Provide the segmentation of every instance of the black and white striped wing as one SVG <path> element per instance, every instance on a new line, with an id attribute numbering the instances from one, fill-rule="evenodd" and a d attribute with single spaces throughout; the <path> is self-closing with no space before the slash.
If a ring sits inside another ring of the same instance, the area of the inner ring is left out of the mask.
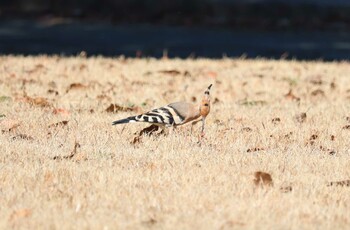
<path id="1" fill-rule="evenodd" d="M 129 123 L 136 122 L 145 122 L 155 124 L 170 126 L 174 126 L 179 125 L 183 123 L 185 119 L 185 117 L 181 115 L 178 111 L 170 106 L 166 106 L 164 107 L 158 108 L 143 114 L 136 116 L 127 117 L 127 118 L 115 121 L 112 123 L 113 125 Z"/>
<path id="2" fill-rule="evenodd" d="M 169 105 L 159 108 L 155 109 L 144 114 L 139 115 L 135 117 L 135 120 L 141 122 L 147 122 L 151 123 L 164 125 L 169 126 L 179 125 L 183 123 L 185 119 L 185 117 L 180 114 L 177 110 Z"/>

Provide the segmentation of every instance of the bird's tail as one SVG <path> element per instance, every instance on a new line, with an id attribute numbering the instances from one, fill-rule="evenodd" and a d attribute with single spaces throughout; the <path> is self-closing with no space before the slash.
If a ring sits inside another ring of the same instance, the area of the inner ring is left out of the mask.
<path id="1" fill-rule="evenodd" d="M 118 120 L 117 120 L 112 123 L 112 125 L 123 124 L 135 122 L 139 121 L 135 118 L 138 116 L 132 116 L 124 119 Z"/>

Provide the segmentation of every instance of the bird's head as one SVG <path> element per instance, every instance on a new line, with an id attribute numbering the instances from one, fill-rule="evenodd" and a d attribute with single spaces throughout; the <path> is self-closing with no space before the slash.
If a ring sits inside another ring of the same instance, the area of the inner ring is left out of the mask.
<path id="1" fill-rule="evenodd" d="M 204 93 L 203 97 L 201 101 L 200 108 L 200 115 L 205 118 L 209 113 L 210 111 L 210 91 L 212 84 L 210 84 Z"/>

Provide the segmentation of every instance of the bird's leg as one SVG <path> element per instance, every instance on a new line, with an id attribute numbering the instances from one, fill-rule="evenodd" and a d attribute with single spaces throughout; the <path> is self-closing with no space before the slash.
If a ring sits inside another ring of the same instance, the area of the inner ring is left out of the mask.
<path id="1" fill-rule="evenodd" d="M 197 144 L 201 144 L 201 143 L 203 139 L 204 137 L 205 139 L 205 132 L 204 134 L 205 124 L 205 117 L 202 117 L 201 121 L 202 121 L 201 133 L 198 135 L 198 140 Z"/>
<path id="2" fill-rule="evenodd" d="M 202 117 L 202 125 L 201 132 L 201 136 L 204 137 L 205 133 L 204 134 L 205 124 L 205 117 Z"/>

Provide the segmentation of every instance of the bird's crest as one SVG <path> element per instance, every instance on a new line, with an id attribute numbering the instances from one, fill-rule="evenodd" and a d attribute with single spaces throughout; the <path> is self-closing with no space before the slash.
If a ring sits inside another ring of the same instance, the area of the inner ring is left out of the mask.
<path id="1" fill-rule="evenodd" d="M 210 84 L 204 93 L 204 95 L 201 102 L 200 109 L 200 113 L 202 117 L 206 117 L 209 114 L 210 110 L 210 90 L 212 86 L 212 84 Z"/>

